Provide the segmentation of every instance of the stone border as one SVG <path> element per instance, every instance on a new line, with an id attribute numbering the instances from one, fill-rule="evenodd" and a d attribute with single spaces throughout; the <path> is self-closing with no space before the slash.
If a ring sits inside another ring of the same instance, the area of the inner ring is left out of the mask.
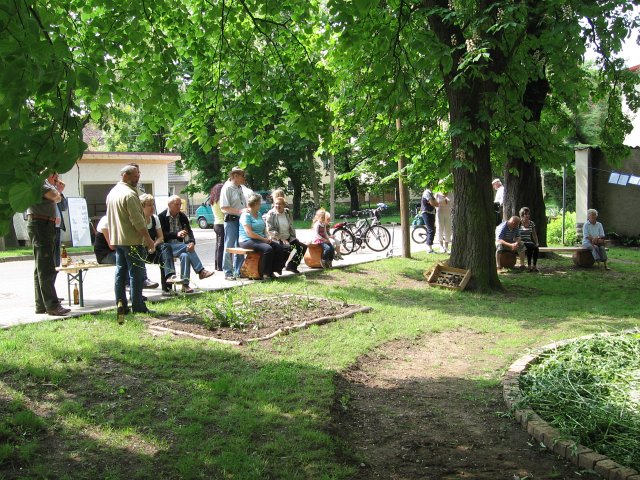
<path id="1" fill-rule="evenodd" d="M 161 319 L 153 321 L 148 324 L 148 329 L 155 333 L 169 333 L 180 336 L 185 336 L 201 340 L 206 340 L 224 344 L 237 346 L 246 345 L 262 341 L 266 341 L 281 335 L 286 335 L 292 332 L 305 329 L 315 325 L 321 325 L 342 319 L 351 317 L 359 313 L 366 313 L 372 310 L 372 307 L 368 306 L 346 305 L 345 308 L 352 307 L 352 308 L 344 312 L 334 315 L 321 317 L 298 324 L 280 328 L 269 334 L 262 337 L 257 337 L 239 341 L 223 339 L 193 333 L 159 326 L 158 324 L 167 321 Z M 304 297 L 304 295 L 287 294 L 282 297 Z M 309 296 L 309 298 L 332 301 L 331 299 Z"/>
<path id="2" fill-rule="evenodd" d="M 536 349 L 534 353 L 528 354 L 521 357 L 508 368 L 503 380 L 503 398 L 509 409 L 514 411 L 515 419 L 527 433 L 545 446 L 548 450 L 582 468 L 593 470 L 607 480 L 640 480 L 640 473 L 633 469 L 619 464 L 593 450 L 569 440 L 564 439 L 562 434 L 546 422 L 533 410 L 528 408 L 520 410 L 515 408 L 515 404 L 519 402 L 522 398 L 518 384 L 518 379 L 521 374 L 527 371 L 530 365 L 536 363 L 542 353 L 553 350 L 578 340 L 590 339 L 604 334 L 596 334 L 555 342 Z M 640 333 L 640 329 L 636 328 L 616 333 Z M 613 335 L 611 332 L 604 335 Z"/>

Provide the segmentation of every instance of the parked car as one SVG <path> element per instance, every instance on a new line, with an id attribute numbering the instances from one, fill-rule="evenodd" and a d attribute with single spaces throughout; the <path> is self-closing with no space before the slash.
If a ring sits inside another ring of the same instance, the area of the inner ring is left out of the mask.
<path id="1" fill-rule="evenodd" d="M 212 228 L 214 223 L 214 218 L 212 208 L 209 200 L 208 200 L 198 207 L 195 213 L 195 217 L 198 225 L 201 229 Z M 258 191 L 254 192 L 261 195 L 263 199 L 259 213 L 263 215 L 272 208 L 272 201 L 271 194 L 266 191 Z"/>

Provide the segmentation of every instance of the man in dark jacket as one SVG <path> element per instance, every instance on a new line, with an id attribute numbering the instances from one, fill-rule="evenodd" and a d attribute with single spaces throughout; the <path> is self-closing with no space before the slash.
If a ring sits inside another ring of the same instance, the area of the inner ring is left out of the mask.
<path id="1" fill-rule="evenodd" d="M 194 290 L 189 287 L 190 275 L 190 269 L 193 268 L 201 280 L 212 276 L 213 272 L 207 271 L 204 267 L 195 250 L 195 238 L 187 216 L 181 210 L 182 201 L 179 196 L 175 195 L 169 198 L 168 204 L 168 208 L 160 213 L 159 217 L 163 233 L 165 243 L 171 248 L 172 256 L 180 258 L 181 266 L 181 278 L 183 282 L 182 292 L 186 293 L 190 293 Z"/>

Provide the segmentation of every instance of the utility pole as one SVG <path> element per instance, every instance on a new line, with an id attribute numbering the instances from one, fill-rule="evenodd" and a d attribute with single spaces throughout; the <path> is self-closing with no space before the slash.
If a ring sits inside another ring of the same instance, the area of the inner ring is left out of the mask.
<path id="1" fill-rule="evenodd" d="M 405 174 L 406 160 L 404 156 L 400 155 L 398 159 L 398 163 L 399 177 L 398 176 L 399 192 L 400 216 L 401 221 L 400 223 L 402 235 L 402 256 L 406 258 L 411 258 L 409 228 L 409 193 L 406 181 Z M 396 128 L 399 133 L 401 127 L 401 121 L 398 117 L 396 120 Z"/>

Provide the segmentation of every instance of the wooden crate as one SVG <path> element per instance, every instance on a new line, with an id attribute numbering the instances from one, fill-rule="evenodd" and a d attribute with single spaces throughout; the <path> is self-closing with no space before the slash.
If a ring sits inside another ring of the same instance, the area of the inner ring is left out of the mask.
<path id="1" fill-rule="evenodd" d="M 431 273 L 428 278 L 428 284 L 432 287 L 438 287 L 452 289 L 454 290 L 463 291 L 467 285 L 471 277 L 471 270 L 455 268 L 438 264 Z M 448 277 L 453 277 L 455 276 L 462 277 L 457 286 L 453 286 L 440 283 L 437 280 Z"/>

